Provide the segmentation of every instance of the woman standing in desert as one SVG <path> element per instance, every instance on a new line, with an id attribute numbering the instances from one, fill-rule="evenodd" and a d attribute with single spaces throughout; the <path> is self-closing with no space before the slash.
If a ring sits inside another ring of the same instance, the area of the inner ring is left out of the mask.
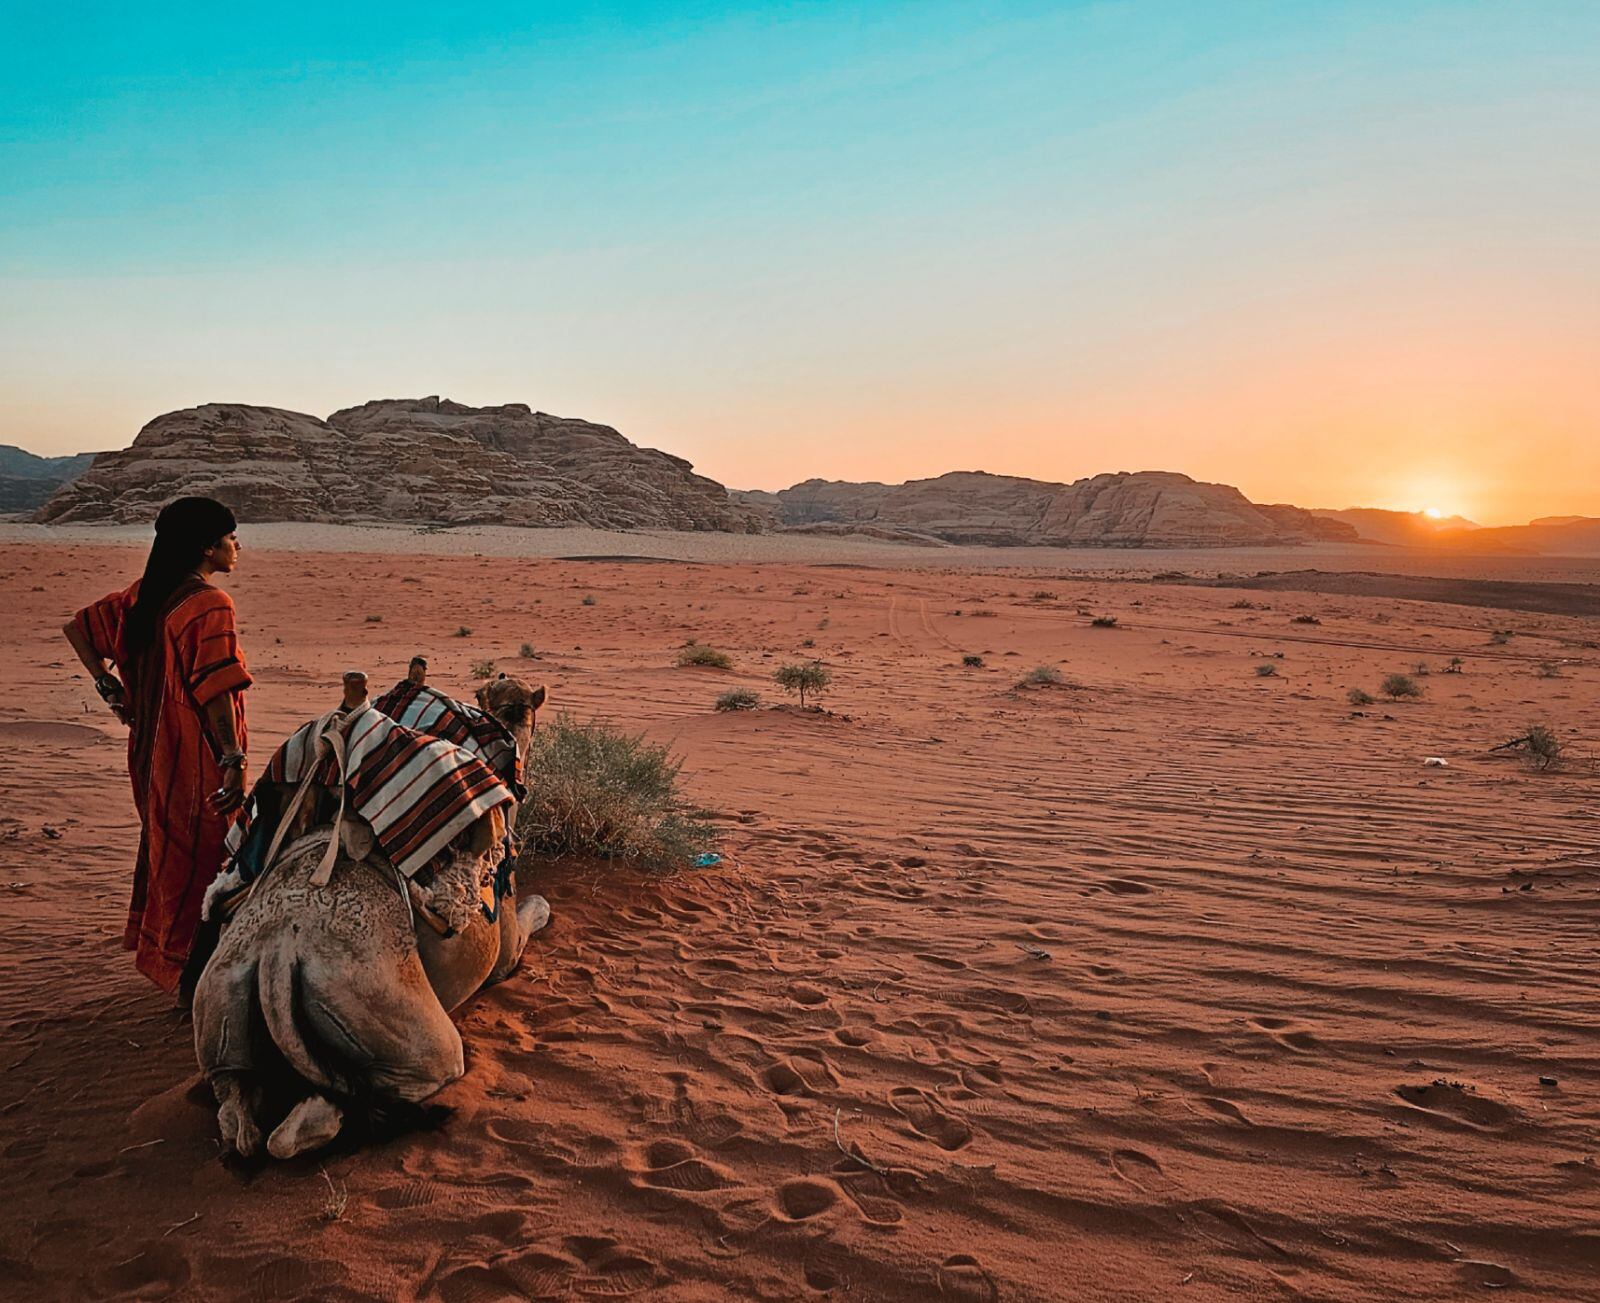
<path id="1" fill-rule="evenodd" d="M 224 504 L 206 497 L 173 500 L 156 518 L 155 537 L 141 580 L 79 611 L 63 630 L 103 699 L 130 729 L 129 770 L 142 829 L 123 946 L 136 952 L 136 966 L 164 990 L 176 993 L 195 933 L 204 892 L 221 868 L 225 834 L 245 794 L 246 738 L 244 692 L 251 682 L 236 637 L 233 602 L 210 578 L 233 571 L 239 555 L 235 516 Z"/>

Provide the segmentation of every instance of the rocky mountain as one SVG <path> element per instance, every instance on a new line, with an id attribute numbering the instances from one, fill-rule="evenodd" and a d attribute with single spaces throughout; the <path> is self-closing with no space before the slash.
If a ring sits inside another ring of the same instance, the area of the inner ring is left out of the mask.
<path id="1" fill-rule="evenodd" d="M 1361 538 L 1368 541 L 1405 546 L 1435 546 L 1442 536 L 1480 528 L 1476 523 L 1461 516 L 1431 517 L 1424 513 L 1368 508 L 1348 508 L 1338 510 L 1312 509 L 1313 514 L 1323 518 L 1341 521 L 1354 527 Z"/>
<path id="2" fill-rule="evenodd" d="M 41 457 L 16 446 L 0 444 L 0 513 L 31 511 L 41 506 L 59 486 L 81 474 L 93 460 L 95 454 L 87 453 L 58 457 Z"/>
<path id="3" fill-rule="evenodd" d="M 763 515 L 731 500 L 725 487 L 698 474 L 681 458 L 636 446 L 611 427 L 536 412 L 521 404 L 476 408 L 431 396 L 413 400 L 380 400 L 336 412 L 326 419 L 281 409 L 237 404 L 210 404 L 167 414 L 149 422 L 124 451 L 100 454 L 86 472 L 56 492 L 35 517 L 43 522 L 151 520 L 163 503 L 182 494 L 205 494 L 227 502 L 246 521 L 399 522 L 541 526 L 576 524 L 615 529 L 648 528 L 750 532 L 763 528 Z"/>
<path id="4" fill-rule="evenodd" d="M 735 493 L 737 499 L 769 513 L 783 527 L 854 526 L 909 532 L 952 543 L 1016 546 L 1196 547 L 1297 544 L 1315 540 L 1356 541 L 1356 530 L 1341 522 L 1321 519 L 1295 506 L 1254 504 L 1235 488 L 1196 481 L 1182 474 L 1166 472 L 1108 473 L 1066 484 L 977 472 L 957 472 L 898 485 L 810 480 L 781 491 Z"/>

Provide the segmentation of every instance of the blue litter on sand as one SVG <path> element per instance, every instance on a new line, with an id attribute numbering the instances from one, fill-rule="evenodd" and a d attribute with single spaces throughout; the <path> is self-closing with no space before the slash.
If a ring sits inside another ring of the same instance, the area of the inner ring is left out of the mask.
<path id="1" fill-rule="evenodd" d="M 720 854 L 712 852 L 705 852 L 697 856 L 694 862 L 694 867 L 704 868 L 719 864 L 723 858 Z"/>

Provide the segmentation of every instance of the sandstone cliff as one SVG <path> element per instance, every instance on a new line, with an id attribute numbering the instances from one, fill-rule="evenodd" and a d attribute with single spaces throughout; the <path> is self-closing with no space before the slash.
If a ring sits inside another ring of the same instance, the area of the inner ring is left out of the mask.
<path id="1" fill-rule="evenodd" d="M 143 428 L 129 449 L 100 455 L 86 472 L 54 493 L 37 520 L 137 522 L 151 519 L 163 503 L 184 493 L 214 496 L 234 507 L 242 520 L 365 521 L 543 526 L 573 524 L 616 529 L 647 528 L 748 532 L 762 528 L 763 515 L 734 502 L 719 483 L 698 475 L 684 459 L 636 446 L 610 427 L 533 412 L 522 403 L 479 409 L 432 397 L 416 400 L 381 400 L 337 412 L 325 420 L 281 409 L 235 404 L 210 404 L 157 417 Z"/>
<path id="2" fill-rule="evenodd" d="M 851 525 L 908 531 L 953 543 L 997 545 L 1155 547 L 1278 545 L 1313 541 L 1355 541 L 1357 531 L 1342 522 L 1321 519 L 1294 506 L 1254 504 L 1233 487 L 1199 482 L 1173 472 L 1108 473 L 1066 484 L 976 472 L 953 472 L 939 477 L 893 485 L 809 480 L 781 492 L 735 494 L 749 505 L 770 512 L 779 526 Z"/>

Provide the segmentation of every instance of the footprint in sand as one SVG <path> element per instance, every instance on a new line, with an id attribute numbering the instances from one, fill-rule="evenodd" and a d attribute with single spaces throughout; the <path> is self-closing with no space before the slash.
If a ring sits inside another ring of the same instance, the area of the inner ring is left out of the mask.
<path id="1" fill-rule="evenodd" d="M 703 1159 L 692 1146 L 680 1140 L 662 1139 L 650 1143 L 626 1163 L 637 1183 L 658 1189 L 687 1193 L 701 1193 L 729 1188 L 736 1183 L 731 1173 Z"/>
<path id="2" fill-rule="evenodd" d="M 968 1303 L 991 1303 L 998 1298 L 997 1287 L 976 1256 L 957 1254 L 946 1258 L 940 1266 L 938 1273 L 938 1286 L 941 1297 Z"/>
<path id="3" fill-rule="evenodd" d="M 1251 1121 L 1236 1104 L 1224 1098 L 1212 1096 L 1199 1096 L 1198 1102 L 1213 1113 L 1246 1126 L 1254 1126 Z"/>
<path id="4" fill-rule="evenodd" d="M 1144 895 L 1151 894 L 1152 888 L 1141 882 L 1129 879 L 1105 879 L 1101 885 L 1116 894 L 1127 895 Z"/>
<path id="5" fill-rule="evenodd" d="M 950 971 L 965 970 L 968 966 L 965 962 L 956 959 L 929 953 L 916 953 L 912 956 L 922 962 Z"/>
<path id="6" fill-rule="evenodd" d="M 948 1151 L 960 1149 L 971 1140 L 971 1129 L 966 1122 L 952 1114 L 925 1092 L 917 1088 L 907 1087 L 892 1090 L 889 1097 L 891 1105 L 909 1124 L 914 1131 Z"/>
<path id="7" fill-rule="evenodd" d="M 1117 1176 L 1136 1188 L 1144 1191 L 1167 1189 L 1173 1184 L 1166 1176 L 1159 1162 L 1152 1156 L 1137 1149 L 1124 1148 L 1113 1151 L 1109 1158 L 1110 1165 Z"/>
<path id="8" fill-rule="evenodd" d="M 177 1246 L 158 1242 L 105 1270 L 99 1278 L 106 1295 L 133 1297 L 165 1297 L 178 1292 L 189 1282 L 192 1272 L 189 1261 Z"/>
<path id="9" fill-rule="evenodd" d="M 1307 1052 L 1321 1048 L 1320 1043 L 1314 1034 L 1303 1026 L 1288 1019 L 1264 1016 L 1249 1019 L 1249 1024 L 1267 1035 L 1276 1042 L 1298 1053 Z"/>
<path id="10" fill-rule="evenodd" d="M 784 1182 L 777 1191 L 776 1204 L 781 1220 L 797 1223 L 811 1221 L 830 1211 L 840 1202 L 840 1191 L 833 1182 L 815 1178 L 800 1178 Z"/>
<path id="11" fill-rule="evenodd" d="M 1394 1093 L 1409 1106 L 1435 1121 L 1482 1131 L 1503 1130 L 1515 1121 L 1516 1113 L 1510 1106 L 1478 1095 L 1472 1085 L 1440 1079 L 1428 1084 L 1398 1086 Z"/>

